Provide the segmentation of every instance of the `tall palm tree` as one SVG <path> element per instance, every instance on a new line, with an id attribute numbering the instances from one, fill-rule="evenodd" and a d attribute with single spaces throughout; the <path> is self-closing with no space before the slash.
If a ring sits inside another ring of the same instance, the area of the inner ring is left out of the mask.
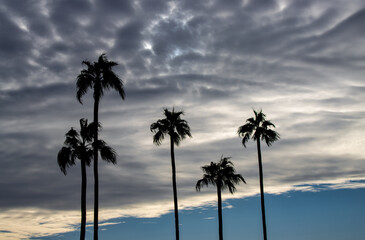
<path id="1" fill-rule="evenodd" d="M 93 150 L 91 145 L 92 139 L 92 133 L 91 126 L 88 124 L 86 119 L 80 119 L 80 132 L 72 128 L 65 134 L 66 138 L 64 142 L 64 145 L 58 153 L 57 159 L 60 169 L 66 176 L 67 172 L 67 168 L 75 164 L 75 160 L 78 159 L 81 161 L 81 173 L 82 177 L 81 196 L 81 221 L 80 236 L 80 240 L 85 240 L 86 212 L 86 189 L 87 183 L 86 170 L 86 166 L 89 166 L 92 160 Z"/>
<path id="2" fill-rule="evenodd" d="M 233 163 L 229 161 L 230 157 L 224 157 L 222 156 L 219 162 L 216 163 L 212 162 L 208 165 L 203 166 L 202 169 L 204 173 L 203 178 L 197 181 L 196 186 L 196 190 L 200 191 L 201 187 L 211 184 L 217 188 L 218 202 L 219 231 L 219 240 L 223 240 L 223 231 L 222 210 L 222 206 L 221 191 L 227 189 L 232 195 L 236 190 L 235 185 L 241 181 L 246 183 L 244 179 L 241 174 L 236 174 Z"/>
<path id="3" fill-rule="evenodd" d="M 164 119 L 160 119 L 156 122 L 151 124 L 150 129 L 154 134 L 153 141 L 156 145 L 160 145 L 167 134 L 170 136 L 170 148 L 172 171 L 172 178 L 173 188 L 174 202 L 175 222 L 175 226 L 176 240 L 179 240 L 179 229 L 178 206 L 177 196 L 176 177 L 176 172 L 174 150 L 174 145 L 178 146 L 182 140 L 186 138 L 186 136 L 192 137 L 190 132 L 190 128 L 187 121 L 184 120 L 179 117 L 185 113 L 182 111 L 175 112 L 173 107 L 172 111 L 170 111 L 166 108 L 164 108 Z"/>
<path id="4" fill-rule="evenodd" d="M 83 61 L 82 63 L 88 67 L 82 70 L 77 79 L 77 97 L 78 101 L 82 104 L 81 98 L 86 94 L 89 88 L 93 89 L 94 105 L 93 122 L 98 123 L 99 104 L 105 90 L 111 89 L 115 89 L 119 94 L 124 101 L 125 95 L 123 81 L 113 72 L 112 68 L 118 64 L 112 61 L 108 61 L 108 60 L 105 54 L 101 54 L 96 62 Z M 96 147 L 94 150 L 94 240 L 98 240 L 98 220 L 99 198 L 98 164 L 98 150 Z M 94 144 L 98 142 L 98 131 L 95 127 L 93 136 L 94 140 Z"/>
<path id="5" fill-rule="evenodd" d="M 258 112 L 253 110 L 255 117 L 247 119 L 245 124 L 239 127 L 237 132 L 240 137 L 242 137 L 242 143 L 245 148 L 246 144 L 250 138 L 257 142 L 258 161 L 259 167 L 260 192 L 261 196 L 261 206 L 262 214 L 263 232 L 264 240 L 267 240 L 266 222 L 265 211 L 264 194 L 263 173 L 263 169 L 262 162 L 260 141 L 264 140 L 269 148 L 272 144 L 272 143 L 280 139 L 280 135 L 272 129 L 268 129 L 271 127 L 275 128 L 275 125 L 270 121 L 265 119 L 266 115 L 262 111 Z"/>

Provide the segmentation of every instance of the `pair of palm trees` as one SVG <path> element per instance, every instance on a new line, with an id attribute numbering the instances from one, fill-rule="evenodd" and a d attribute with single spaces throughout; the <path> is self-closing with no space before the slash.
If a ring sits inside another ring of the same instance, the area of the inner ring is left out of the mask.
<path id="1" fill-rule="evenodd" d="M 108 60 L 105 54 L 101 54 L 96 62 L 85 61 L 81 62 L 88 68 L 83 69 L 77 78 L 77 91 L 76 96 L 78 101 L 82 104 L 81 98 L 86 94 L 89 89 L 93 89 L 94 104 L 93 123 L 88 124 L 86 119 L 80 119 L 80 132 L 72 128 L 66 135 L 66 139 L 62 148 L 58 154 L 58 163 L 62 172 L 66 175 L 66 169 L 75 164 L 75 159 L 81 160 L 82 179 L 81 204 L 81 213 L 82 211 L 81 223 L 80 240 L 85 240 L 86 210 L 86 165 L 90 165 L 93 158 L 93 162 L 94 180 L 94 240 L 98 240 L 98 222 L 99 200 L 98 160 L 99 152 L 102 160 L 116 164 L 116 152 L 103 141 L 98 139 L 98 133 L 101 126 L 98 120 L 99 104 L 105 90 L 113 89 L 117 91 L 124 101 L 125 95 L 123 81 L 114 73 L 112 68 L 118 64 Z"/>
<path id="2" fill-rule="evenodd" d="M 72 128 L 66 133 L 66 138 L 64 142 L 64 145 L 59 152 L 57 158 L 58 164 L 62 172 L 66 175 L 67 173 L 67 168 L 68 168 L 76 164 L 76 159 L 79 159 L 81 163 L 81 174 L 82 178 L 81 191 L 81 219 L 80 236 L 80 240 L 85 240 L 86 224 L 86 191 L 87 183 L 86 170 L 86 166 L 90 166 L 93 158 L 95 148 L 99 150 L 100 155 L 103 160 L 111 163 L 116 164 L 116 152 L 103 141 L 99 139 L 96 144 L 92 142 L 94 130 L 95 126 L 94 123 L 89 124 L 87 119 L 82 118 L 80 121 L 80 130 L 78 131 Z M 98 127 L 100 128 L 100 124 Z"/>
<path id="3" fill-rule="evenodd" d="M 174 200 L 175 224 L 175 228 L 176 240 L 179 240 L 179 225 L 176 180 L 176 172 L 174 150 L 174 144 L 178 145 L 187 136 L 191 137 L 190 128 L 185 120 L 181 119 L 182 111 L 176 112 L 174 110 L 170 111 L 165 108 L 164 111 L 165 118 L 151 124 L 150 129 L 154 134 L 153 141 L 156 145 L 160 145 L 167 134 L 170 136 L 170 144 L 172 171 L 172 176 Z M 280 138 L 279 134 L 269 128 L 276 125 L 267 120 L 265 115 L 262 111 L 258 112 L 254 111 L 255 117 L 247 119 L 245 124 L 239 127 L 237 132 L 242 138 L 242 143 L 244 147 L 250 138 L 257 142 L 257 146 L 259 167 L 261 202 L 263 229 L 264 240 L 267 240 L 266 222 L 265 213 L 264 195 L 262 162 L 260 141 L 264 140 L 268 146 Z M 211 184 L 217 187 L 218 203 L 219 229 L 219 239 L 223 240 L 222 221 L 222 208 L 221 191 L 227 188 L 232 194 L 236 190 L 235 185 L 241 181 L 246 182 L 240 174 L 235 174 L 235 170 L 231 161 L 226 157 L 222 157 L 218 163 L 211 162 L 211 164 L 201 167 L 205 174 L 202 179 L 197 182 L 195 190 L 200 191 L 201 187 Z"/>

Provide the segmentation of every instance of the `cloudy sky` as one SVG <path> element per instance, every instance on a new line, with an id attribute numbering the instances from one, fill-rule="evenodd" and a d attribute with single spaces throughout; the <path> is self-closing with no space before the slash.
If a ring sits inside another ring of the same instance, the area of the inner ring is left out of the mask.
<path id="1" fill-rule="evenodd" d="M 133 0 L 129 1 L 107 0 L 0 0 L 0 193 L 0 233 L 2 239 L 17 239 L 43 236 L 74 230 L 79 221 L 80 178 L 80 165 L 75 165 L 65 177 L 57 167 L 56 156 L 63 143 L 65 133 L 72 127 L 78 127 L 80 118 L 92 119 L 92 93 L 86 94 L 83 106 L 76 101 L 76 77 L 82 69 L 82 60 L 96 61 L 100 53 L 106 53 L 108 58 L 120 64 L 113 69 L 124 80 L 126 95 L 125 102 L 114 92 L 107 92 L 101 102 L 99 116 L 103 126 L 102 137 L 119 153 L 117 166 L 100 163 L 100 219 L 104 221 L 121 217 L 158 217 L 172 210 L 171 170 L 168 141 L 158 147 L 153 144 L 149 125 L 161 117 L 163 107 L 182 109 L 191 128 L 193 138 L 185 140 L 176 150 L 179 199 L 180 209 L 198 208 L 214 203 L 216 196 L 213 188 L 196 194 L 194 186 L 202 174 L 200 166 L 219 159 L 221 155 L 231 156 L 238 172 L 244 176 L 248 184 L 238 188 L 236 195 L 224 197 L 244 198 L 258 194 L 258 175 L 255 143 L 251 142 L 244 149 L 235 131 L 253 114 L 252 109 L 263 109 L 282 137 L 271 148 L 263 147 L 263 154 L 266 192 L 281 195 L 293 190 L 312 191 L 312 184 L 330 184 L 336 188 L 363 188 L 365 176 L 365 120 L 365 2 L 361 0 L 261 0 L 197 1 Z M 92 214 L 92 168 L 89 172 L 88 208 Z"/>

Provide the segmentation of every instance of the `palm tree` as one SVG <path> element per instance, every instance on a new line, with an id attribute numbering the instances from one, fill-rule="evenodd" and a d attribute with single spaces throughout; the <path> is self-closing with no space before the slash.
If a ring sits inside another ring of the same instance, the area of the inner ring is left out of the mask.
<path id="1" fill-rule="evenodd" d="M 59 152 L 57 158 L 58 164 L 62 172 L 66 175 L 67 173 L 67 168 L 75 164 L 75 160 L 78 159 L 81 161 L 81 173 L 82 177 L 81 196 L 81 221 L 80 240 L 85 240 L 86 212 L 86 187 L 87 183 L 86 172 L 86 165 L 89 166 L 91 162 L 93 154 L 93 150 L 91 145 L 92 139 L 92 133 L 91 128 L 88 124 L 86 119 L 80 119 L 80 132 L 79 132 L 72 128 L 66 133 L 66 139 L 63 146 Z"/>
<path id="2" fill-rule="evenodd" d="M 177 196 L 176 177 L 176 172 L 174 150 L 174 145 L 178 146 L 182 140 L 186 138 L 186 136 L 192 137 L 188 123 L 188 122 L 179 117 L 185 113 L 182 111 L 175 112 L 173 107 L 172 111 L 170 111 L 166 108 L 164 108 L 164 119 L 160 119 L 156 122 L 151 124 L 150 129 L 154 134 L 153 141 L 156 145 L 160 145 L 167 134 L 170 136 L 170 151 L 171 155 L 172 175 L 174 202 L 175 222 L 175 226 L 176 240 L 179 240 L 179 229 L 178 206 Z"/>
<path id="3" fill-rule="evenodd" d="M 251 138 L 257 142 L 258 161 L 259 167 L 260 190 L 261 198 L 262 221 L 263 225 L 263 230 L 264 240 L 267 240 L 266 222 L 265 211 L 264 194 L 263 175 L 263 171 L 262 162 L 260 141 L 264 140 L 269 148 L 272 144 L 272 143 L 280 139 L 280 135 L 276 132 L 268 128 L 276 126 L 270 121 L 265 119 L 266 115 L 260 109 L 260 112 L 253 111 L 256 117 L 247 119 L 245 124 L 239 127 L 237 131 L 238 135 L 242 137 L 242 143 L 245 148 L 246 146 L 246 142 Z"/>
<path id="4" fill-rule="evenodd" d="M 77 97 L 78 101 L 82 104 L 81 98 L 86 94 L 89 88 L 93 89 L 94 105 L 94 116 L 93 122 L 98 123 L 98 118 L 99 104 L 101 99 L 104 94 L 104 90 L 115 89 L 119 94 L 124 101 L 125 95 L 123 81 L 113 72 L 112 68 L 118 64 L 112 61 L 108 61 L 108 60 L 105 54 L 101 54 L 96 62 L 83 61 L 82 63 L 88 67 L 85 69 L 83 69 L 77 78 Z M 98 169 L 98 150 L 96 147 L 94 150 L 94 240 L 98 240 L 98 220 L 99 198 L 98 199 L 99 192 Z M 95 127 L 93 136 L 94 144 L 98 142 L 98 131 Z"/>
<path id="5" fill-rule="evenodd" d="M 204 173 L 203 178 L 197 181 L 196 186 L 196 190 L 200 191 L 201 187 L 211 184 L 217 188 L 218 202 L 219 231 L 219 240 L 223 240 L 223 233 L 222 210 L 222 206 L 221 191 L 228 188 L 229 191 L 232 195 L 236 190 L 235 185 L 241 181 L 246 183 L 244 179 L 241 174 L 236 174 L 233 163 L 229 161 L 230 157 L 223 157 L 223 155 L 218 163 L 211 162 L 210 165 L 206 165 L 202 167 Z"/>

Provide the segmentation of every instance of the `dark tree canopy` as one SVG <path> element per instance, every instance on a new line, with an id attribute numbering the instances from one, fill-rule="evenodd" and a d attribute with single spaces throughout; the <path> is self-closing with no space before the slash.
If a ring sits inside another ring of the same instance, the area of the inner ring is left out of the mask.
<path id="1" fill-rule="evenodd" d="M 186 138 L 186 136 L 192 137 L 188 123 L 186 120 L 181 119 L 181 115 L 185 115 L 183 111 L 179 111 L 175 112 L 174 107 L 171 112 L 166 108 L 164 108 L 164 113 L 165 119 L 160 119 L 156 122 L 150 125 L 150 130 L 155 134 L 153 137 L 153 141 L 156 145 L 160 145 L 164 139 L 165 135 L 167 134 L 171 136 L 173 140 L 174 144 L 179 145 L 182 140 Z"/>
<path id="2" fill-rule="evenodd" d="M 196 190 L 199 191 L 203 186 L 207 186 L 210 184 L 219 188 L 222 190 L 228 189 L 230 193 L 235 193 L 236 189 L 235 185 L 239 184 L 241 181 L 246 183 L 244 179 L 241 174 L 236 174 L 233 163 L 230 161 L 230 157 L 223 157 L 223 155 L 218 163 L 212 162 L 208 165 L 203 166 L 202 169 L 204 173 L 203 178 L 199 180 L 196 184 Z"/>
<path id="3" fill-rule="evenodd" d="M 246 120 L 246 124 L 243 125 L 239 127 L 237 131 L 238 135 L 242 137 L 242 143 L 246 148 L 246 144 L 251 137 L 254 141 L 258 140 L 262 140 L 265 141 L 268 146 L 271 146 L 273 142 L 274 142 L 280 139 L 280 135 L 276 132 L 269 127 L 271 127 L 275 128 L 275 126 L 271 121 L 267 120 L 266 121 L 266 116 L 261 110 L 257 113 L 254 109 L 253 111 L 256 117 L 249 118 Z"/>
<path id="4" fill-rule="evenodd" d="M 97 62 L 91 62 L 86 60 L 81 62 L 88 67 L 82 70 L 77 79 L 77 93 L 76 95 L 79 102 L 82 103 L 82 97 L 88 92 L 89 88 L 94 90 L 94 100 L 99 101 L 104 94 L 104 90 L 115 89 L 123 100 L 125 99 L 125 95 L 123 82 L 111 68 L 119 64 L 115 63 L 117 62 L 109 61 L 104 53 L 99 56 L 99 57 Z"/>

